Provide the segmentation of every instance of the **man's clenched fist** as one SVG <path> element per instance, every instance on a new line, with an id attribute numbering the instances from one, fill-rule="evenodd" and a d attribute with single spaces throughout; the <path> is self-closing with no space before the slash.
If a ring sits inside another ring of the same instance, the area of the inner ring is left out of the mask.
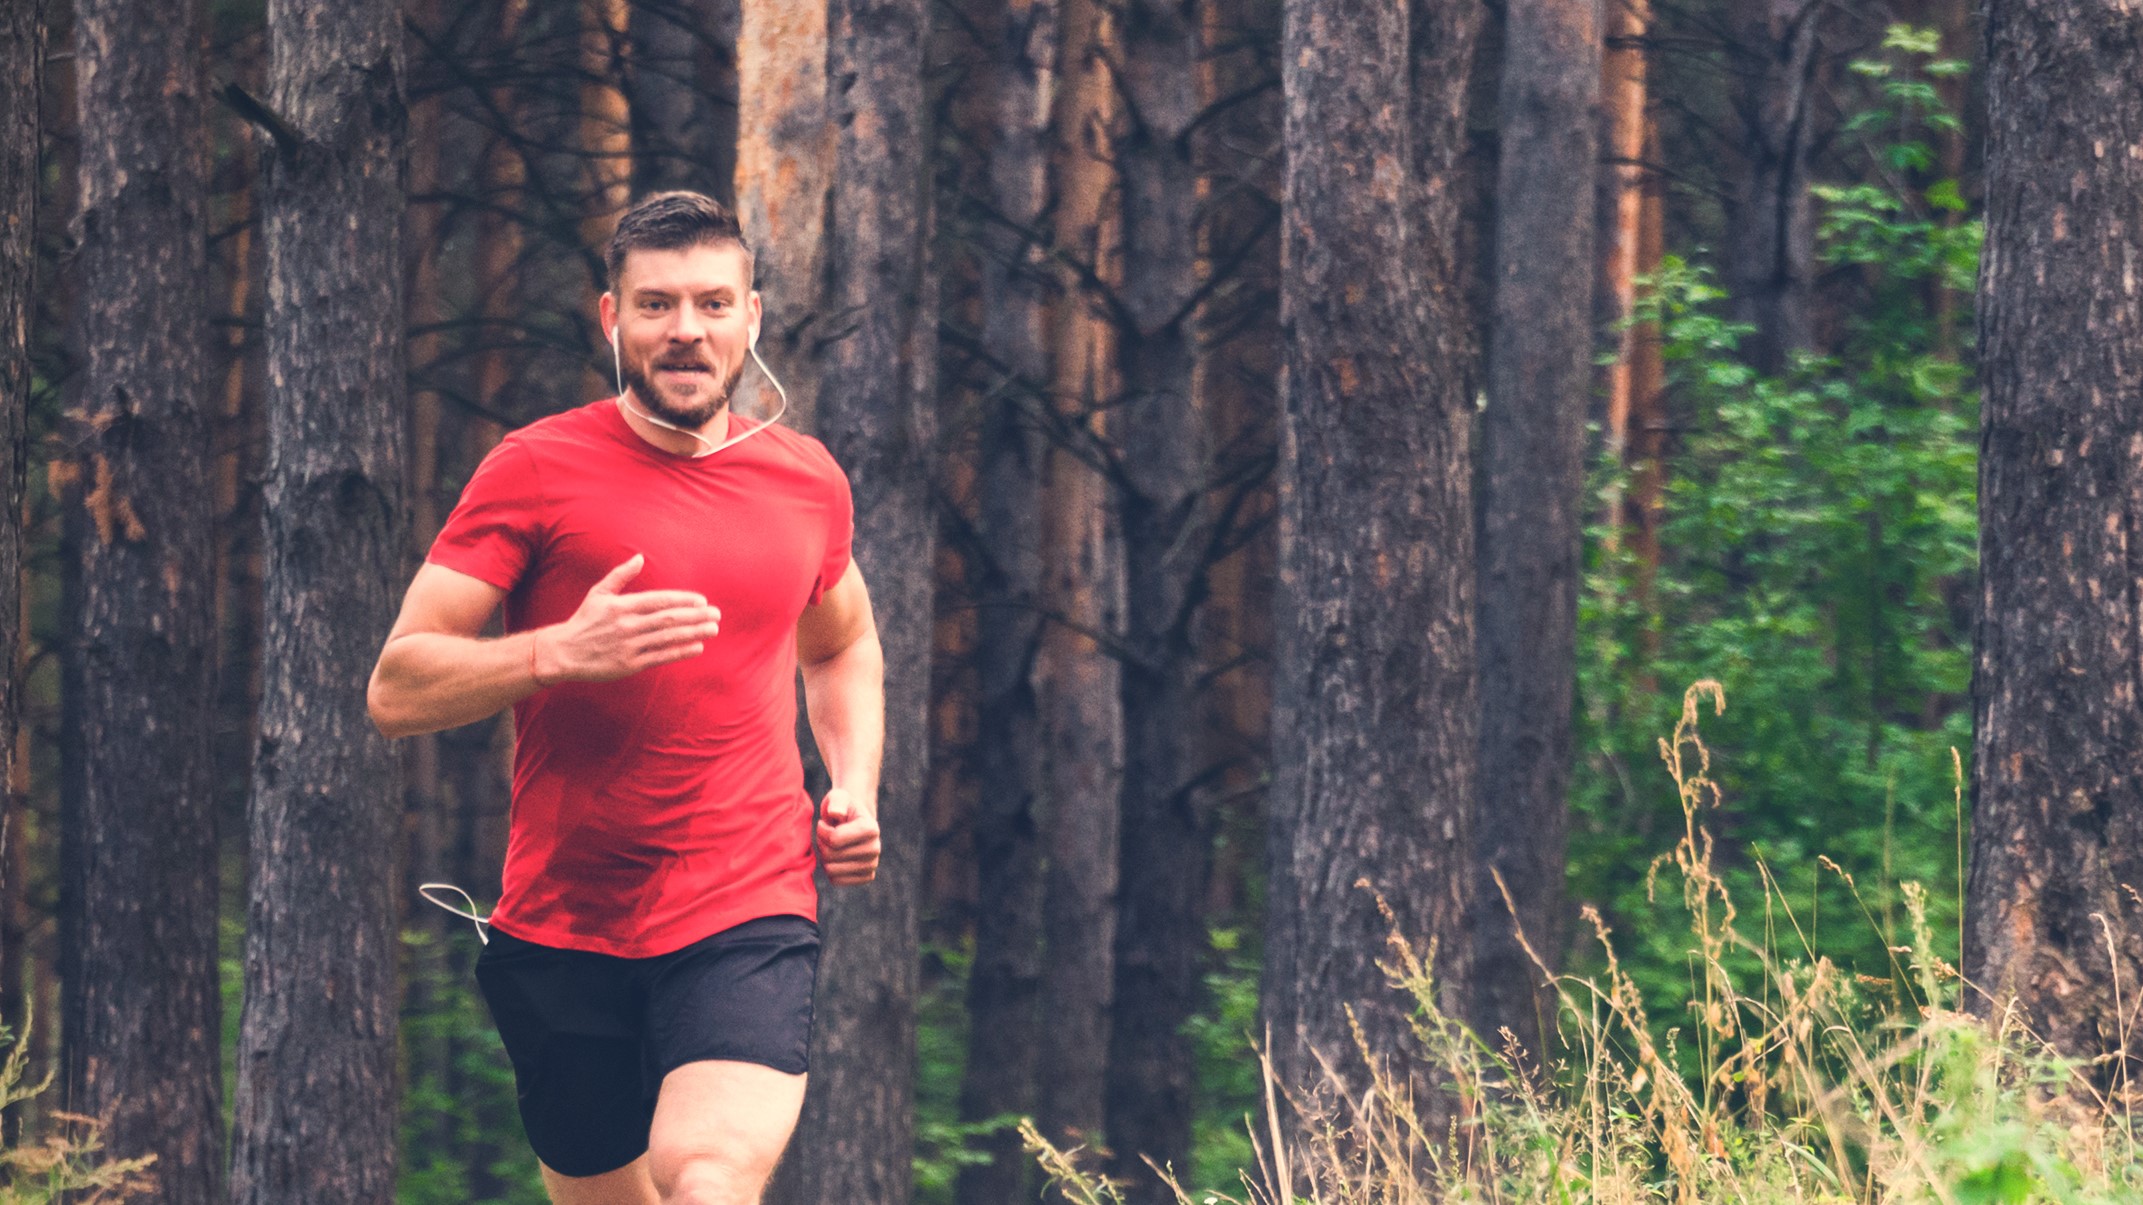
<path id="1" fill-rule="evenodd" d="M 873 880 L 881 852 L 880 831 L 874 808 L 861 805 L 848 791 L 835 787 L 825 796 L 815 835 L 820 859 L 831 882 L 842 886 L 866 883 Z"/>

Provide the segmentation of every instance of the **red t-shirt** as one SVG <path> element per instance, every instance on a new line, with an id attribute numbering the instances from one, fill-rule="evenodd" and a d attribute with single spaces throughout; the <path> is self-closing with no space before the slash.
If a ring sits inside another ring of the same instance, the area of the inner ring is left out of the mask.
<path id="1" fill-rule="evenodd" d="M 658 450 L 635 434 L 610 399 L 538 421 L 507 436 L 480 464 L 427 558 L 503 589 L 509 633 L 570 618 L 598 579 L 639 552 L 647 561 L 625 590 L 678 589 L 700 592 L 721 611 L 721 629 L 703 654 L 607 683 L 560 683 L 517 703 L 512 814 L 502 893 L 492 923 L 525 941 L 627 957 L 664 954 L 744 921 L 774 914 L 816 918 L 812 804 L 806 792 L 795 734 L 795 629 L 801 613 L 844 574 L 851 553 L 852 503 L 846 478 L 820 442 L 777 425 L 708 457 L 687 458 Z"/>

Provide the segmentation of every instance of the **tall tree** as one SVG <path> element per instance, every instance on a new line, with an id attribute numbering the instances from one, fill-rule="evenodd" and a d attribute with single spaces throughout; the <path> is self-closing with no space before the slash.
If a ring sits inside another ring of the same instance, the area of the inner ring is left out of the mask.
<path id="1" fill-rule="evenodd" d="M 1040 512 L 1050 360 L 1048 322 L 1052 275 L 1043 232 L 1050 208 L 1049 145 L 1057 72 L 1058 4 L 1053 0 L 977 4 L 974 24 L 983 38 L 977 83 L 987 93 L 986 208 L 978 220 L 980 339 L 990 374 L 978 441 L 975 590 L 980 604 L 974 656 L 979 691 L 974 756 L 979 793 L 972 825 L 976 881 L 975 950 L 968 987 L 969 1041 L 960 1102 L 963 1119 L 980 1120 L 1034 1110 L 1040 1058 L 1044 880 L 1041 839 L 1040 729 L 1034 672 L 1043 623 L 1037 604 L 1042 568 Z M 990 1161 L 963 1168 L 957 1185 L 959 1205 L 989 1205 L 1031 1199 L 1032 1168 L 1016 1133 L 1006 1129 L 989 1140 Z"/>
<path id="2" fill-rule="evenodd" d="M 1475 835 L 1483 877 L 1473 901 L 1474 1021 L 1484 1036 L 1508 1027 L 1537 1057 L 1544 1055 L 1543 977 L 1521 945 L 1521 938 L 1551 959 L 1559 949 L 1570 774 L 1585 433 L 1593 346 L 1591 327 L 1594 197 L 1600 86 L 1600 0 L 1511 0 L 1505 15 L 1492 315 L 1486 369 L 1488 401 L 1481 420 L 1478 634 L 1480 659 L 1481 738 Z"/>
<path id="3" fill-rule="evenodd" d="M 1776 373 L 1794 351 L 1811 348 L 1814 340 L 1814 213 L 1811 193 L 1813 152 L 1817 143 L 1821 21 L 1828 7 L 1799 0 L 1729 0 L 1728 15 L 1732 39 L 1728 49 L 1740 85 L 1734 100 L 1740 119 L 1741 177 L 1729 214 L 1727 264 L 1736 317 L 1756 328 L 1744 349 L 1759 370 Z"/>
<path id="4" fill-rule="evenodd" d="M 1650 269 L 1639 261 L 1639 244 L 1650 71 L 1644 43 L 1652 19 L 1649 0 L 1604 0 L 1605 43 L 1602 56 L 1600 147 L 1602 162 L 1596 176 L 1596 228 L 1595 317 L 1602 350 L 1611 354 L 1598 373 L 1597 387 L 1602 399 L 1602 436 L 1607 456 L 1619 464 L 1629 441 L 1633 328 L 1626 323 L 1635 310 L 1637 277 Z M 1607 504 L 1609 525 L 1619 525 L 1620 493 L 1617 485 Z"/>
<path id="5" fill-rule="evenodd" d="M 870 588 L 885 650 L 887 738 L 878 807 L 885 849 L 875 882 L 822 895 L 822 951 L 810 1088 L 792 1157 L 770 1199 L 800 1205 L 841 1200 L 903 1205 L 911 1199 L 923 791 L 927 770 L 934 527 L 930 495 L 937 310 L 925 163 L 930 141 L 922 75 L 928 10 L 922 0 L 834 0 L 827 25 L 828 126 L 833 130 L 835 188 L 826 214 L 825 305 L 843 321 L 819 342 L 820 394 L 816 429 L 851 480 L 856 514 L 855 557 Z"/>
<path id="6" fill-rule="evenodd" d="M 2030 1025 L 2065 1053 L 2087 1059 L 2129 1046 L 2119 993 L 2143 973 L 2143 919 L 2128 884 L 2143 884 L 2143 722 L 2137 710 L 2143 647 L 2134 618 L 2143 602 L 2135 558 L 2143 512 L 2143 390 L 2143 307 L 2137 304 L 2137 261 L 2143 258 L 2143 99 L 2143 9 L 2088 0 L 1994 0 L 1987 8 L 1986 248 L 1979 295 L 1984 390 L 1980 460 L 1981 584 L 1976 617 L 1974 812 L 1965 923 L 1965 977 L 1985 992 L 1977 1007 L 1999 1013 L 2013 1000 Z"/>
<path id="7" fill-rule="evenodd" d="M 1122 398 L 1112 415 L 1125 567 L 1120 876 L 1106 1095 L 1111 1171 L 1140 1203 L 1173 1199 L 1143 1163 L 1189 1168 L 1196 1068 L 1187 1023 L 1200 1005 L 1207 942 L 1202 905 L 1211 834 L 1199 795 L 1206 751 L 1200 724 L 1200 669 L 1195 634 L 1211 549 L 1210 517 L 1202 509 L 1210 463 L 1197 369 L 1193 306 L 1201 286 L 1198 259 L 1201 192 L 1190 140 L 1201 113 L 1199 39 L 1191 7 L 1167 0 L 1130 0 L 1118 19 L 1118 82 L 1124 116 L 1114 155 L 1121 182 L 1123 308 L 1117 331 Z"/>
<path id="8" fill-rule="evenodd" d="M 1286 173 L 1281 304 L 1285 361 L 1275 666 L 1274 777 L 1268 859 L 1270 918 L 1262 1003 L 1281 1082 L 1308 1087 L 1321 1079 L 1317 1055 L 1330 1059 L 1358 1095 L 1365 1081 L 1348 1010 L 1372 1051 L 1399 1052 L 1410 1044 L 1409 1009 L 1379 969 L 1390 931 L 1363 879 L 1387 898 L 1406 939 L 1436 954 L 1436 970 L 1454 1015 L 1471 970 L 1465 930 L 1476 741 L 1470 359 L 1458 231 L 1466 91 L 1479 11 L 1468 1 L 1334 8 L 1309 0 L 1285 0 L 1283 38 Z M 1435 1123 L 1438 1097 L 1429 1068 L 1414 1059 L 1397 1063 Z"/>
<path id="9" fill-rule="evenodd" d="M 1053 442 L 1043 462 L 1040 605 L 1045 615 L 1034 671 L 1041 729 L 1045 856 L 1043 1028 L 1048 1037 L 1041 1053 L 1037 1119 L 1044 1132 L 1060 1142 L 1098 1142 L 1104 1125 L 1103 1090 L 1113 969 L 1121 736 L 1120 674 L 1115 656 L 1100 643 L 1120 629 L 1121 550 L 1102 466 L 1108 444 L 1108 413 L 1117 398 L 1113 329 L 1100 300 L 1120 282 L 1120 223 L 1110 211 L 1116 183 L 1112 150 L 1118 113 L 1110 77 L 1115 30 L 1108 9 L 1098 0 L 1067 0 L 1063 7 L 1051 172 L 1054 183 L 1053 237 L 1066 279 L 1050 325 Z"/>
<path id="10" fill-rule="evenodd" d="M 803 430 L 815 431 L 818 361 L 813 349 L 827 334 L 820 320 L 819 290 L 834 131 L 829 118 L 827 82 L 829 8 L 825 0 L 800 0 L 796 3 L 744 4 L 737 35 L 738 103 L 735 193 L 740 221 L 756 256 L 757 286 L 765 300 L 761 350 L 782 378 L 792 402 L 787 421 Z"/>
<path id="11" fill-rule="evenodd" d="M 189 0 L 84 0 L 75 7 L 75 46 L 80 130 L 78 300 L 82 368 L 74 421 L 78 476 L 71 509 L 78 551 L 73 641 L 65 666 L 69 835 L 64 882 L 76 928 L 63 945 L 70 959 L 62 1014 L 68 1045 L 69 1108 L 104 1118 L 108 1148 L 127 1155 L 154 1153 L 161 1199 L 183 1204 L 220 1199 L 222 1149 L 217 962 L 217 838 L 211 748 L 214 692 L 213 497 L 209 489 L 212 413 L 207 375 L 205 169 L 202 8 Z"/>
<path id="12" fill-rule="evenodd" d="M 393 0 L 271 0 L 269 105 L 259 116 L 272 133 L 264 190 L 270 404 L 264 486 L 264 677 L 250 814 L 252 859 L 233 1155 L 235 1202 L 385 1203 L 394 1200 L 397 911 L 391 900 L 399 824 L 398 757 L 368 718 L 361 684 L 392 621 L 404 565 L 401 503 L 405 374 L 402 239 L 405 122 L 400 7 Z"/>
<path id="13" fill-rule="evenodd" d="M 32 382 L 29 354 L 29 321 L 34 305 L 35 236 L 42 147 L 40 111 L 43 84 L 46 34 L 44 0 L 29 0 L 0 13 L 0 211 L 11 216 L 0 232 L 0 374 L 0 779 L 8 793 L 0 818 L 0 902 L 0 925 L 0 963 L 19 967 L 23 952 L 16 946 L 15 903 L 21 896 L 21 875 L 26 865 L 19 852 L 28 836 L 22 829 L 16 786 L 17 736 L 21 726 L 20 668 L 15 653 L 22 640 L 22 506 L 28 411 Z M 0 970 L 0 997 L 19 997 L 19 979 Z M 0 1013 L 7 1024 L 20 1023 L 17 1014 Z"/>
<path id="14" fill-rule="evenodd" d="M 633 171 L 641 194 L 678 187 L 703 192 L 728 204 L 734 201 L 735 148 L 738 117 L 735 70 L 735 42 L 740 14 L 737 0 L 665 0 L 632 5 L 630 15 L 632 58 L 630 113 L 634 131 Z"/>

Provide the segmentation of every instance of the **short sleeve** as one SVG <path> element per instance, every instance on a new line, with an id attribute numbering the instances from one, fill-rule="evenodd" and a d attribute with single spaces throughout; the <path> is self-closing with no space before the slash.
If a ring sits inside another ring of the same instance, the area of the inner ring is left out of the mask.
<path id="1" fill-rule="evenodd" d="M 830 497 L 827 509 L 828 521 L 824 558 L 813 586 L 809 601 L 813 605 L 819 603 L 825 592 L 840 581 L 847 569 L 852 554 L 853 534 L 853 506 L 851 489 L 846 477 L 829 455 L 826 460 Z"/>
<path id="2" fill-rule="evenodd" d="M 533 458 L 520 440 L 509 439 L 496 446 L 478 466 L 427 555 L 427 561 L 463 573 L 510 592 L 518 585 L 538 546 L 543 520 L 543 502 Z"/>

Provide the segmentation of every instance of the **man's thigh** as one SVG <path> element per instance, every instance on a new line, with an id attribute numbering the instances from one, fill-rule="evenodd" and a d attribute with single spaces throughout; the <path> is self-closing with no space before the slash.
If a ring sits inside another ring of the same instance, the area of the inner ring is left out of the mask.
<path id="1" fill-rule="evenodd" d="M 654 1184 L 665 1199 L 692 1191 L 717 1201 L 755 1202 L 793 1132 L 805 1093 L 806 1075 L 785 1073 L 760 1064 L 731 1061 L 699 1061 L 676 1067 L 662 1081 L 650 1135 L 648 1164 Z"/>

